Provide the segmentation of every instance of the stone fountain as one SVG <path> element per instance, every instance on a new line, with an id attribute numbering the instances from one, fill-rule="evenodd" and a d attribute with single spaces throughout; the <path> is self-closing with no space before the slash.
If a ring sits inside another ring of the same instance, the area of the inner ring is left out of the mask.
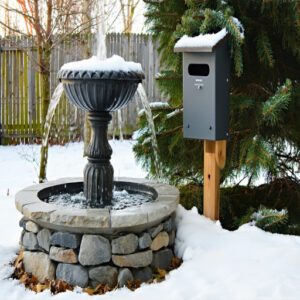
<path id="1" fill-rule="evenodd" d="M 179 199 L 179 192 L 175 187 L 146 179 L 120 178 L 113 180 L 113 168 L 110 162 L 112 151 L 107 139 L 107 128 L 111 117 L 110 113 L 125 106 L 131 99 L 144 76 L 142 69 L 115 57 L 113 65 L 101 62 L 97 68 L 95 59 L 87 62 L 64 65 L 57 75 L 63 84 L 66 95 L 73 104 L 87 112 L 92 130 L 91 139 L 88 150 L 88 162 L 84 170 L 84 178 L 65 178 L 28 187 L 16 194 L 16 207 L 23 215 L 20 225 L 23 229 L 20 242 L 24 255 L 23 263 L 26 271 L 34 274 L 41 282 L 47 279 L 61 279 L 71 284 L 82 287 L 106 284 L 111 287 L 122 286 L 133 279 L 143 282 L 151 281 L 154 268 L 168 269 L 171 264 L 176 230 L 174 218 Z M 138 195 L 144 197 L 147 201 L 120 209 L 114 209 L 112 205 L 113 190 L 125 191 L 131 196 Z M 85 201 L 80 209 L 67 204 L 63 206 L 49 202 L 50 197 L 68 194 L 75 195 L 83 191 Z"/>

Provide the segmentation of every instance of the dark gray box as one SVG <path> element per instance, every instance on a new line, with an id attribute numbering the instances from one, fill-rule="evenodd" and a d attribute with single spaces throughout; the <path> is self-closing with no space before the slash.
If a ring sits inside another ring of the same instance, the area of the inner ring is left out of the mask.
<path id="1" fill-rule="evenodd" d="M 199 139 L 204 140 L 223 140 L 228 138 L 229 116 L 229 87 L 230 65 L 230 59 L 227 41 L 226 37 L 212 47 L 184 47 L 174 48 L 175 52 L 183 52 L 183 124 L 184 128 L 183 132 L 185 138 Z"/>

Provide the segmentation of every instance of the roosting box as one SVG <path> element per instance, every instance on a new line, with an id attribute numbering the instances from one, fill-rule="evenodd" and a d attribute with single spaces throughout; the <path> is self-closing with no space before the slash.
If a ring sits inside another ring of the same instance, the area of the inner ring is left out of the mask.
<path id="1" fill-rule="evenodd" d="M 197 37 L 183 37 L 175 44 L 174 52 L 183 52 L 183 115 L 184 137 L 188 138 L 206 140 L 224 140 L 228 138 L 229 115 L 229 86 L 230 64 L 230 59 L 227 42 L 227 37 L 226 30 L 224 29 L 216 34 L 211 34 L 201 35 Z"/>

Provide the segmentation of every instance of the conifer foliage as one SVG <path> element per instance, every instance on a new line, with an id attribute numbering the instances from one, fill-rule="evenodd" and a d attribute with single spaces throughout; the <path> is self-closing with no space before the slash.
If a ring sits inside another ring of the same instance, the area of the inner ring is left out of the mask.
<path id="1" fill-rule="evenodd" d="M 296 177 L 296 166 L 300 160 L 300 82 L 300 7 L 297 1 L 233 0 L 146 0 L 147 6 L 146 17 L 152 32 L 159 42 L 161 58 L 161 71 L 156 78 L 162 95 L 168 99 L 169 106 L 153 107 L 153 112 L 159 148 L 159 155 L 162 168 L 161 172 L 172 183 L 190 182 L 202 183 L 203 157 L 203 146 L 201 141 L 183 139 L 182 128 L 182 55 L 173 51 L 175 43 L 183 35 L 195 36 L 201 33 L 213 33 L 225 28 L 229 34 L 229 44 L 231 56 L 230 107 L 230 139 L 228 145 L 227 161 L 222 180 L 243 173 L 249 180 L 249 185 L 263 170 L 269 179 L 280 177 Z M 152 174 L 156 174 L 150 134 L 145 117 L 142 115 L 140 119 L 140 132 L 137 143 L 134 149 L 137 157 Z"/>
<path id="2" fill-rule="evenodd" d="M 262 206 L 259 210 L 251 215 L 251 221 L 258 227 L 264 230 L 272 232 L 277 232 L 281 229 L 287 227 L 288 219 L 288 214 L 287 210 L 283 209 L 279 211 L 275 209 L 270 209 Z"/>

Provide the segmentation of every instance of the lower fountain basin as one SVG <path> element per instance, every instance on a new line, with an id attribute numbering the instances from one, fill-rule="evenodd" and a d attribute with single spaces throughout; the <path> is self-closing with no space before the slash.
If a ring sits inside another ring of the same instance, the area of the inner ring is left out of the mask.
<path id="1" fill-rule="evenodd" d="M 82 178 L 64 178 L 58 180 L 32 186 L 26 188 L 17 193 L 15 200 L 17 209 L 28 219 L 36 223 L 44 228 L 60 231 L 64 231 L 78 233 L 92 233 L 113 234 L 121 232 L 133 232 L 138 233 L 158 224 L 169 217 L 176 209 L 179 202 L 179 192 L 177 188 L 169 185 L 143 179 L 123 178 L 119 178 L 115 182 L 115 186 L 128 191 L 147 194 L 152 196 L 154 201 L 142 204 L 136 207 L 130 207 L 120 210 L 113 210 L 109 208 L 91 209 L 72 208 L 50 204 L 44 201 L 49 195 L 64 193 L 76 193 L 81 190 L 83 185 Z"/>

